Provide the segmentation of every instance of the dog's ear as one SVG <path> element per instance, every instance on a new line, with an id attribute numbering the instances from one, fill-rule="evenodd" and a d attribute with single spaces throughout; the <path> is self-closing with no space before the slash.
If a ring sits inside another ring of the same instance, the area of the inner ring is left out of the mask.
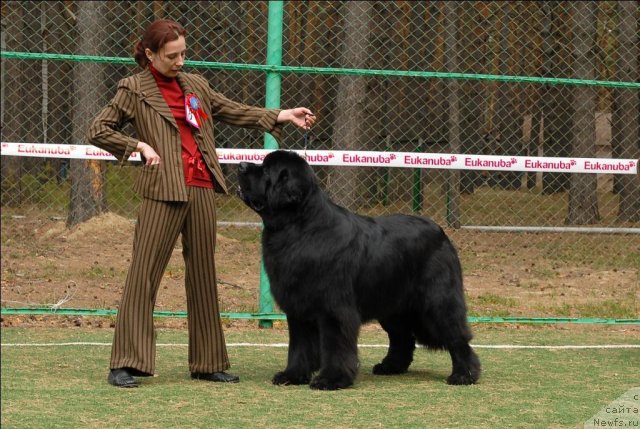
<path id="1" fill-rule="evenodd" d="M 279 172 L 278 177 L 276 181 L 276 185 L 283 185 L 289 178 L 289 170 L 285 168 L 286 169 L 283 169 Z"/>
<path id="2" fill-rule="evenodd" d="M 294 205 L 300 202 L 302 198 L 301 191 L 299 188 L 299 184 L 292 177 L 289 170 L 284 167 L 278 174 L 274 187 L 277 196 L 274 202 L 275 202 L 276 206 L 283 207 Z"/>

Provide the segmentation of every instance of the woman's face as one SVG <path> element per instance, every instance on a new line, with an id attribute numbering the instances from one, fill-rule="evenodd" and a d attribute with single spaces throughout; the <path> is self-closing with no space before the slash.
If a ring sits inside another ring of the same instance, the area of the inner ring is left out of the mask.
<path id="1" fill-rule="evenodd" d="M 176 77 L 184 64 L 186 52 L 186 42 L 184 36 L 179 36 L 179 38 L 173 41 L 167 42 L 164 46 L 160 48 L 158 52 L 154 52 L 147 48 L 145 52 L 156 70 L 165 76 L 170 77 Z"/>

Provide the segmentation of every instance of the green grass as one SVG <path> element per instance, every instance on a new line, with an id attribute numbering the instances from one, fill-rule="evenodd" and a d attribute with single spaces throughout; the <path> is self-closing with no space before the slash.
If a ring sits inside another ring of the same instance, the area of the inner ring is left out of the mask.
<path id="1" fill-rule="evenodd" d="M 89 278 L 116 278 L 116 273 L 113 267 L 108 267 L 108 268 L 100 266 L 92 266 L 91 268 L 83 272 L 83 275 Z"/>
<path id="2" fill-rule="evenodd" d="M 484 428 L 513 427 L 522 428 L 579 427 L 604 406 L 637 384 L 640 362 L 637 349 L 577 350 L 529 350 L 477 349 L 484 371 L 479 385 L 465 387 L 449 387 L 444 381 L 450 370 L 449 356 L 418 349 L 410 372 L 402 376 L 380 377 L 371 375 L 371 367 L 385 355 L 385 348 L 360 348 L 361 370 L 354 388 L 335 392 L 316 392 L 305 386 L 275 387 L 269 382 L 273 373 L 283 368 L 286 360 L 286 348 L 249 347 L 228 347 L 233 371 L 243 380 L 238 385 L 221 385 L 189 380 L 187 365 L 186 331 L 160 330 L 158 343 L 182 344 L 175 347 L 157 347 L 157 377 L 143 379 L 140 389 L 117 390 L 105 383 L 112 330 L 3 328 L 2 343 L 45 343 L 83 341 L 106 343 L 106 346 L 2 347 L 2 426 L 13 428 L 96 428 L 115 427 L 138 428 L 394 428 L 467 427 Z M 527 344 L 534 345 L 640 343 L 638 332 L 600 328 L 575 329 L 494 327 L 476 326 L 474 344 Z M 227 343 L 248 342 L 269 343 L 288 341 L 284 329 L 265 330 L 249 329 L 227 332 Z M 386 344 L 386 338 L 378 330 L 365 330 L 359 342 L 367 344 Z"/>
<path id="3" fill-rule="evenodd" d="M 564 304 L 556 306 L 537 308 L 545 314 L 549 313 L 562 317 L 602 318 L 627 319 L 638 318 L 638 306 L 637 301 L 634 295 L 630 295 L 626 300 L 604 300 L 596 304 Z"/>
<path id="4" fill-rule="evenodd" d="M 557 240 L 553 245 L 549 247 L 549 259 L 554 259 L 565 263 L 578 265 L 587 265 L 592 268 L 604 270 L 615 270 L 640 266 L 640 240 L 635 236 L 623 236 L 601 235 L 597 236 L 597 240 L 588 240 L 570 239 L 571 235 L 566 235 L 564 242 Z"/>
<path id="5" fill-rule="evenodd" d="M 467 297 L 467 302 L 470 309 L 470 315 L 475 316 L 484 315 L 482 316 L 504 317 L 509 316 L 519 305 L 519 301 L 513 298 L 499 296 L 491 293 L 487 293 L 474 297 Z"/>

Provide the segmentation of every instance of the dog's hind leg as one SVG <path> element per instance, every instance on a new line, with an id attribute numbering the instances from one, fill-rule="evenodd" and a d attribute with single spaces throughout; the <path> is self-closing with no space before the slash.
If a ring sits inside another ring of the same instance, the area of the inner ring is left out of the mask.
<path id="1" fill-rule="evenodd" d="M 452 360 L 452 373 L 447 379 L 447 383 L 451 385 L 465 385 L 474 384 L 480 378 L 481 366 L 478 357 L 468 343 L 464 342 L 449 346 L 449 350 Z"/>
<path id="2" fill-rule="evenodd" d="M 433 308 L 422 316 L 418 325 L 415 329 L 417 341 L 431 349 L 441 349 L 449 351 L 452 361 L 452 373 L 447 379 L 448 384 L 457 385 L 464 385 L 473 384 L 479 379 L 481 370 L 479 359 L 469 344 L 472 335 L 466 321 L 466 314 L 462 311 L 453 310 L 451 306 L 444 305 Z"/>
<path id="3" fill-rule="evenodd" d="M 466 313 L 463 306 L 457 303 L 456 310 L 451 310 L 443 312 L 441 308 L 436 311 L 440 313 L 434 322 L 435 326 L 439 333 L 443 348 L 447 349 L 451 355 L 452 363 L 452 373 L 447 379 L 447 383 L 453 385 L 467 385 L 474 384 L 479 379 L 481 371 L 481 367 L 479 359 L 469 344 L 472 338 L 472 334 L 466 319 Z"/>
<path id="4" fill-rule="evenodd" d="M 415 302 L 421 305 L 416 314 L 415 334 L 418 343 L 423 344 L 430 348 L 448 350 L 452 360 L 452 374 L 446 379 L 449 384 L 460 385 L 474 384 L 480 377 L 481 368 L 479 359 L 469 344 L 473 336 L 467 322 L 466 309 L 460 264 L 452 246 L 443 246 L 439 252 L 432 255 L 431 262 L 425 269 L 423 292 L 422 300 Z"/>
<path id="5" fill-rule="evenodd" d="M 320 372 L 310 383 L 310 388 L 321 390 L 335 390 L 348 387 L 353 384 L 358 371 L 357 340 L 359 332 L 360 322 L 359 315 L 350 308 L 341 310 L 334 310 L 332 314 L 322 315 L 319 323 L 321 343 L 321 365 Z"/>
<path id="6" fill-rule="evenodd" d="M 384 359 L 373 367 L 373 374 L 384 375 L 400 374 L 405 373 L 413 360 L 413 355 L 415 348 L 415 339 L 411 328 L 410 323 L 407 319 L 408 315 L 400 316 L 396 315 L 391 317 L 378 319 L 382 327 L 386 331 L 389 338 L 389 348 L 387 354 Z"/>
<path id="7" fill-rule="evenodd" d="M 310 382 L 312 373 L 319 369 L 320 364 L 319 337 L 317 324 L 313 322 L 299 320 L 293 317 L 288 316 L 289 339 L 288 360 L 287 366 L 284 371 L 276 373 L 272 380 L 273 384 L 278 385 L 294 385 L 307 384 Z"/>

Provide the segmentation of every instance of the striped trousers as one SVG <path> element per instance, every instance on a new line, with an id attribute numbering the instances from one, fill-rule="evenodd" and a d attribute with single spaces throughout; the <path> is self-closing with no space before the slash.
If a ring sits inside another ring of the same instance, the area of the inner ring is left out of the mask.
<path id="1" fill-rule="evenodd" d="M 156 337 L 153 320 L 153 312 L 160 283 L 178 237 L 182 233 L 183 255 L 186 269 L 185 278 L 189 340 L 188 358 L 190 371 L 207 373 L 223 371 L 230 367 L 219 314 L 214 256 L 216 236 L 215 190 L 198 187 L 188 187 L 189 197 L 188 202 L 169 202 L 144 199 L 139 210 L 133 244 L 133 254 L 117 316 L 110 363 L 111 369 L 126 367 L 132 368 L 146 375 L 152 375 L 155 371 Z"/>

